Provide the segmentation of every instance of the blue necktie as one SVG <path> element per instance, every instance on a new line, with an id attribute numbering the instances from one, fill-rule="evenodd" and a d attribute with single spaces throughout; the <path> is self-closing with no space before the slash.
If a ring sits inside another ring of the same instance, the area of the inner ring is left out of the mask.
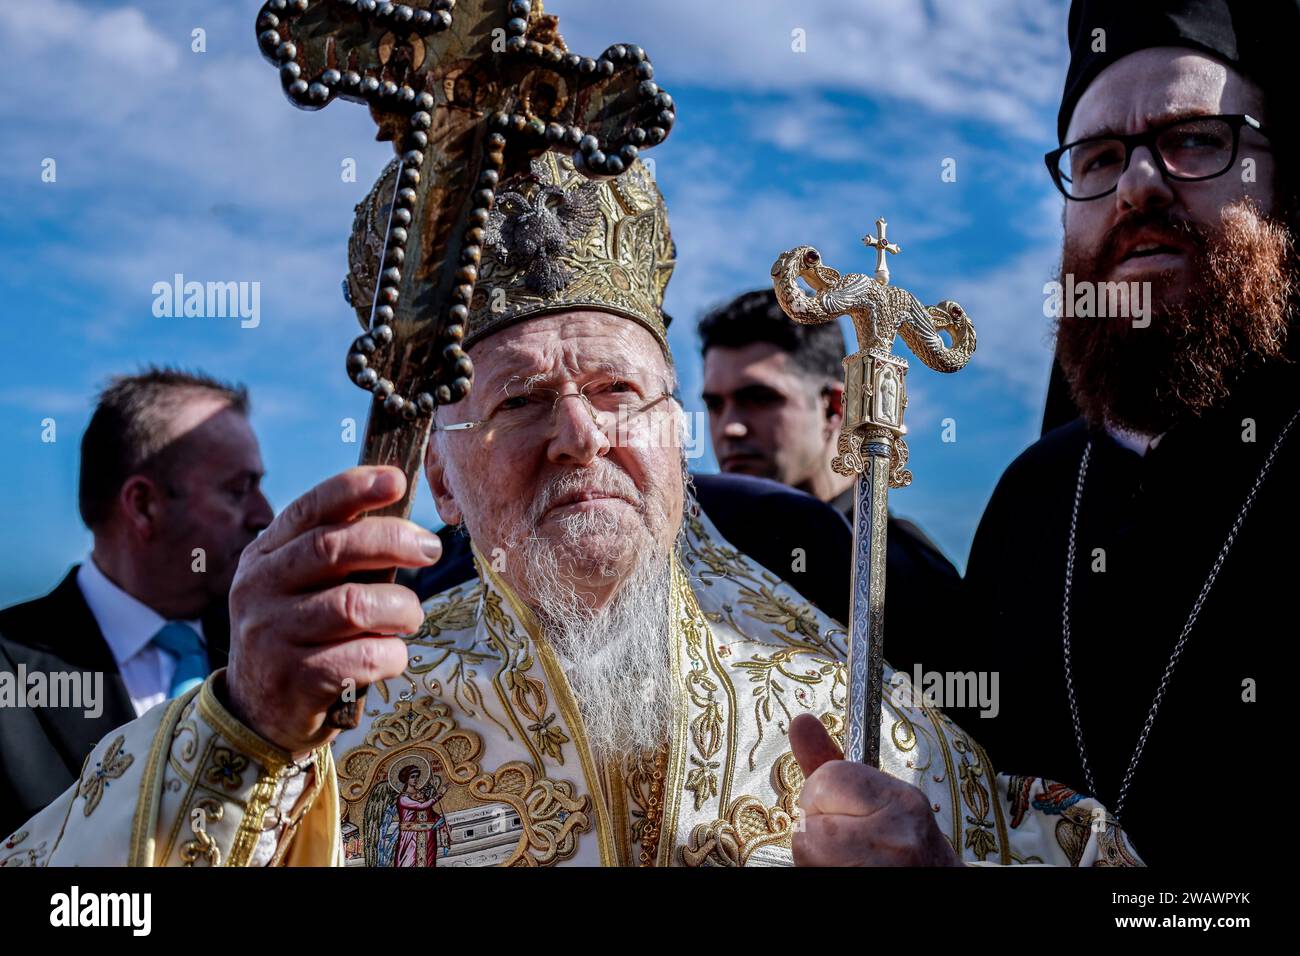
<path id="1" fill-rule="evenodd" d="M 209 671 L 208 660 L 202 639 L 196 631 L 184 623 L 173 621 L 167 623 L 152 639 L 153 644 L 177 660 L 168 696 L 174 698 L 204 681 Z"/>

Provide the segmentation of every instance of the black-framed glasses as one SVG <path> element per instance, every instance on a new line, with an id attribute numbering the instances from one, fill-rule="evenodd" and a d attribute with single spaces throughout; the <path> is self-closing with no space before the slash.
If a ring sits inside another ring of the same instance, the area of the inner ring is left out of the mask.
<path id="1" fill-rule="evenodd" d="M 1260 121 L 1248 114 L 1223 114 L 1182 118 L 1133 134 L 1115 134 L 1089 137 L 1062 146 L 1046 154 L 1044 158 L 1055 185 L 1068 200 L 1085 201 L 1101 198 L 1116 191 L 1121 175 L 1128 169 L 1134 149 L 1146 145 L 1163 175 L 1177 181 L 1198 181 L 1214 178 L 1227 172 L 1236 163 L 1242 127 L 1248 127 L 1268 136 Z"/>

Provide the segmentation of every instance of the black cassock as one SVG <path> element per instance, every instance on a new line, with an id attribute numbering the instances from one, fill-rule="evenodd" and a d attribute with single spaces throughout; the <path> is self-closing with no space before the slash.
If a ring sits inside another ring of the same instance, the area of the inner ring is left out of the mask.
<path id="1" fill-rule="evenodd" d="M 974 711 L 948 708 L 953 718 L 983 743 L 998 771 L 1039 775 L 1087 790 L 1068 704 L 1062 645 L 1062 610 L 1069 525 L 1081 456 L 1090 437 L 1094 444 L 1080 509 L 1071 605 L 1073 674 L 1083 733 L 1100 801 L 1113 810 L 1124 775 L 1167 663 L 1204 582 L 1277 436 L 1300 402 L 1300 378 L 1293 367 L 1257 373 L 1239 385 L 1225 408 L 1168 433 L 1143 457 L 1076 421 L 1049 432 L 1006 470 L 978 526 L 965 579 L 979 622 L 950 653 L 954 669 L 996 670 L 1000 675 L 1000 712 L 983 720 Z M 1256 681 L 1261 697 L 1288 698 L 1290 647 L 1296 638 L 1297 489 L 1300 484 L 1300 423 L 1292 428 L 1256 498 L 1187 640 L 1131 784 L 1121 819 L 1137 850 L 1150 865 L 1245 862 L 1278 849 L 1289 802 L 1282 775 L 1290 763 L 1287 729 L 1265 720 L 1266 704 L 1246 702 L 1244 681 Z M 1244 419 L 1255 421 L 1255 442 L 1243 442 Z"/>

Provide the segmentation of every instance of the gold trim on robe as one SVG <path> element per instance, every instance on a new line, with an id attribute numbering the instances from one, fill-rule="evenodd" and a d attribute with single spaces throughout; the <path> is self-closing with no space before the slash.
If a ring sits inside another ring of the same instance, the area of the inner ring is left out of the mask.
<path id="1" fill-rule="evenodd" d="M 598 766 L 588 745 L 580 707 L 534 616 L 476 548 L 477 578 L 427 600 L 422 628 L 408 637 L 408 667 L 400 677 L 372 684 L 360 726 L 343 733 L 304 768 L 238 722 L 220 703 L 220 671 L 195 694 L 156 708 L 106 737 L 89 757 L 76 784 L 4 842 L 0 865 L 209 865 L 482 866 L 628 865 L 719 866 L 790 865 L 803 777 L 787 740 L 792 717 L 809 712 L 842 739 L 846 686 L 845 629 L 809 604 L 793 588 L 731 547 L 690 499 L 671 569 L 670 659 L 679 703 L 670 738 L 657 754 L 630 755 L 622 766 Z M 997 776 L 978 743 L 938 711 L 909 704 L 907 678 L 886 666 L 880 769 L 924 791 L 940 830 L 969 864 L 1139 865 L 1128 838 L 1095 800 L 1039 778 Z"/>

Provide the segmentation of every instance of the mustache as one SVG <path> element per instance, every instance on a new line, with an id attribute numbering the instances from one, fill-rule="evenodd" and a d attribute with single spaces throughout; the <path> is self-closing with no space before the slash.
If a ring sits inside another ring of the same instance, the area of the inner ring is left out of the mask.
<path id="1" fill-rule="evenodd" d="M 1295 330 L 1300 311 L 1300 274 L 1293 235 L 1285 223 L 1262 214 L 1250 200 L 1226 205 L 1218 221 L 1190 231 L 1180 223 L 1173 228 L 1207 235 L 1203 245 L 1194 246 L 1193 279 L 1184 301 L 1157 309 L 1149 328 L 1136 330 L 1123 323 L 1061 318 L 1057 320 L 1057 354 L 1079 408 L 1093 425 L 1109 422 L 1139 432 L 1158 434 L 1178 423 L 1224 405 L 1238 380 L 1265 365 L 1296 361 Z M 1104 265 L 1066 247 L 1060 274 L 1093 279 Z M 1123 226 L 1154 231 L 1172 222 L 1165 213 L 1130 216 Z"/>
<path id="2" fill-rule="evenodd" d="M 558 474 L 546 482 L 535 498 L 526 515 L 529 526 L 536 527 L 556 502 L 571 494 L 586 493 L 621 498 L 629 502 L 642 514 L 645 510 L 644 497 L 629 476 L 616 466 L 607 463 L 603 466 L 590 467 L 581 471 L 569 471 Z"/>
<path id="3" fill-rule="evenodd" d="M 1199 251 L 1204 250 L 1212 238 L 1211 230 L 1184 219 L 1176 218 L 1163 209 L 1150 210 L 1135 210 L 1119 222 L 1103 237 L 1093 253 L 1082 257 L 1085 261 L 1091 259 L 1101 275 L 1119 263 L 1119 250 L 1137 234 L 1143 231 L 1154 231 L 1174 240 L 1183 240 Z"/>

